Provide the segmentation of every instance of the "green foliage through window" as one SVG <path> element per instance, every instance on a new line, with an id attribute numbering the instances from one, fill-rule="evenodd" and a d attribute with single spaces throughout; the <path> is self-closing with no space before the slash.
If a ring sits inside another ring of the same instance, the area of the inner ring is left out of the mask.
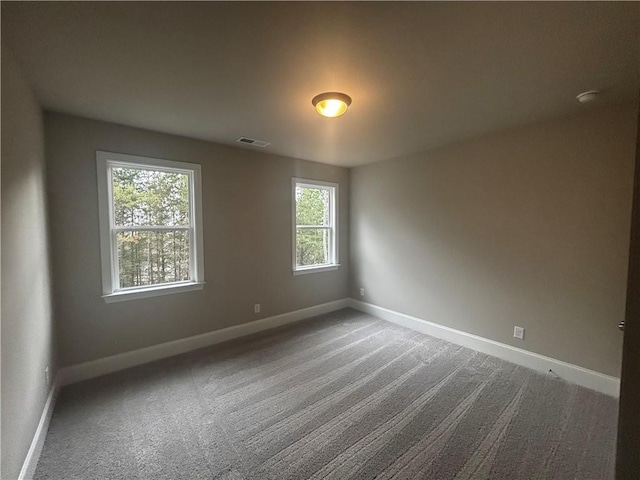
<path id="1" fill-rule="evenodd" d="M 295 194 L 296 208 L 295 212 L 296 222 L 296 265 L 300 267 L 331 264 L 334 260 L 332 251 L 333 247 L 332 187 L 325 188 L 302 185 L 296 185 Z"/>
<path id="2" fill-rule="evenodd" d="M 120 288 L 147 286 L 189 280 L 190 234 L 189 175 L 181 173 L 132 168 L 114 167 L 112 171 L 113 210 L 117 241 L 118 270 Z"/>
<path id="3" fill-rule="evenodd" d="M 186 226 L 190 225 L 189 216 L 189 178 L 187 174 L 129 168 L 116 167 L 112 169 L 115 226 Z"/>

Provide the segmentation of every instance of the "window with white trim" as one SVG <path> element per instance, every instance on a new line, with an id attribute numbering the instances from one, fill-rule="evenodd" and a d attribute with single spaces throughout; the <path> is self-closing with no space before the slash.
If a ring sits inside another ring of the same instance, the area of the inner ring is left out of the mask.
<path id="1" fill-rule="evenodd" d="M 96 152 L 97 161 L 103 290 L 103 298 L 108 302 L 133 299 L 201 289 L 204 283 L 204 265 L 202 247 L 202 214 L 200 165 L 194 164 L 105 152 Z"/>
<path id="2" fill-rule="evenodd" d="M 292 178 L 293 213 L 293 270 L 295 274 L 337 269 L 339 265 L 338 258 L 337 206 L 338 196 L 338 185 L 334 183 L 296 178 Z"/>

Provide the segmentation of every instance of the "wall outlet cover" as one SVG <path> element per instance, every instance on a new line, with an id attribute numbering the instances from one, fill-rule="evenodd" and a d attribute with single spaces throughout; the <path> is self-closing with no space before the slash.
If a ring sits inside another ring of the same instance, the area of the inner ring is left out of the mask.
<path id="1" fill-rule="evenodd" d="M 523 340 L 524 338 L 524 327 L 514 326 L 514 332 L 513 336 L 516 338 Z"/>
<path id="2" fill-rule="evenodd" d="M 260 313 L 261 309 L 261 305 L 259 304 L 255 304 L 254 307 L 254 313 Z"/>

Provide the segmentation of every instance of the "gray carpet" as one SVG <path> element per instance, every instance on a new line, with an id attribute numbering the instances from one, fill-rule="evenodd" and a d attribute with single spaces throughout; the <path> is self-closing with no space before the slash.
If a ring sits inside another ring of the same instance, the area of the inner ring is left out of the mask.
<path id="1" fill-rule="evenodd" d="M 617 407 L 614 399 L 441 340 L 405 329 L 349 309 L 267 332 L 71 386 L 60 392 L 35 479 L 222 479 L 227 480 L 260 479 L 604 479 L 613 478 Z"/>

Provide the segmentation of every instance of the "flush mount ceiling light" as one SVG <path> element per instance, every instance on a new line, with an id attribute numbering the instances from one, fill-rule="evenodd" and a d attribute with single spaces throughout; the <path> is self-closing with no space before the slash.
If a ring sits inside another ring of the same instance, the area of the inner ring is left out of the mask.
<path id="1" fill-rule="evenodd" d="M 579 94 L 576 98 L 579 102 L 583 104 L 591 102 L 595 100 L 600 92 L 599 90 L 591 90 Z"/>
<path id="2" fill-rule="evenodd" d="M 318 95 L 313 98 L 312 103 L 318 113 L 326 117 L 338 117 L 344 114 L 347 110 L 352 101 L 352 100 L 347 94 L 336 92 L 326 92 Z"/>

